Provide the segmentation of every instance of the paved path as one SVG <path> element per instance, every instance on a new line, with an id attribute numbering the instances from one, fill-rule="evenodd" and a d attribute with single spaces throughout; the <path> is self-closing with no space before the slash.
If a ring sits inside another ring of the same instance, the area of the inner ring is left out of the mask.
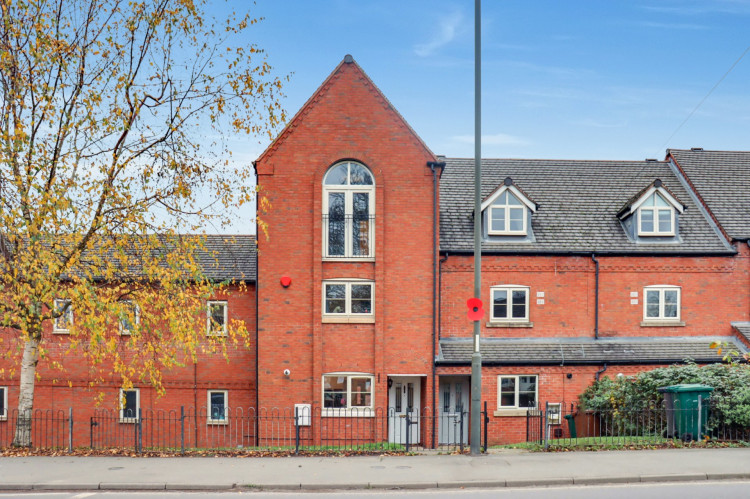
<path id="1" fill-rule="evenodd" d="M 656 481 L 686 481 L 728 479 L 750 479 L 750 448 L 723 449 L 683 449 L 623 451 L 534 453 L 522 451 L 502 451 L 476 457 L 460 455 L 246 458 L 175 457 L 163 458 L 90 457 L 0 457 L 0 490 L 213 490 L 260 488 L 265 490 L 468 487 L 508 487 L 567 484 L 599 484 Z"/>

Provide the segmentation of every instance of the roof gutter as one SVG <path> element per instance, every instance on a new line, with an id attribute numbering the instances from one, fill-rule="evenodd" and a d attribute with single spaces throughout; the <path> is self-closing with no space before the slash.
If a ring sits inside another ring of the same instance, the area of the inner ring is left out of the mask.
<path id="1" fill-rule="evenodd" d="M 682 252 L 633 252 L 595 251 L 598 256 L 642 257 L 693 257 L 716 256 L 733 256 L 738 253 L 733 247 L 732 250 L 722 251 Z M 545 250 L 521 251 L 483 250 L 482 255 L 515 256 L 580 256 L 587 257 L 591 255 L 592 251 L 563 251 Z M 453 255 L 473 255 L 473 250 L 461 249 L 458 250 L 447 248 Z"/>
<path id="2" fill-rule="evenodd" d="M 584 360 L 565 360 L 565 366 L 596 366 L 604 364 L 611 366 L 622 365 L 669 365 L 679 363 L 685 363 L 686 359 L 649 359 L 629 361 L 620 361 Z M 521 360 L 505 361 L 487 361 L 483 360 L 482 366 L 489 367 L 512 366 L 560 366 L 560 360 L 549 360 L 543 361 L 532 359 L 525 361 Z M 471 360 L 465 361 L 437 361 L 436 364 L 440 366 L 453 367 L 471 366 Z M 723 362 L 721 357 L 717 356 L 703 359 L 690 359 L 691 362 L 702 364 L 714 364 Z"/>

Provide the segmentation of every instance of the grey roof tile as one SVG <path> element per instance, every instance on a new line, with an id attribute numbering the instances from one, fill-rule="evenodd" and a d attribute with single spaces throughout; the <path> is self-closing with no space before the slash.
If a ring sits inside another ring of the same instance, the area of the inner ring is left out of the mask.
<path id="1" fill-rule="evenodd" d="M 698 362 L 721 362 L 723 358 L 709 345 L 714 341 L 728 342 L 741 353 L 747 350 L 734 337 L 655 337 L 637 338 L 534 338 L 488 338 L 480 341 L 480 347 L 483 363 L 517 365 L 522 364 L 537 365 L 554 364 L 563 366 L 571 364 L 632 363 L 644 364 L 681 362 L 690 358 Z M 473 350 L 473 338 L 445 338 L 440 340 L 440 352 L 437 364 L 470 364 Z"/>
<path id="2" fill-rule="evenodd" d="M 698 193 L 727 233 L 732 239 L 745 240 L 750 239 L 750 151 L 670 150 L 666 151 L 672 156 L 677 164 L 684 172 Z"/>
<path id="3" fill-rule="evenodd" d="M 666 161 L 607 161 L 484 159 L 482 163 L 482 199 L 486 197 L 510 176 L 514 184 L 538 204 L 538 210 L 530 219 L 535 242 L 483 242 L 483 252 L 531 253 L 536 252 L 606 252 L 627 254 L 652 253 L 686 254 L 707 253 L 732 253 L 708 222 Z M 446 167 L 440 182 L 440 243 L 442 251 L 473 251 L 473 221 L 474 159 L 446 159 Z M 687 207 L 680 217 L 679 242 L 637 243 L 628 238 L 617 216 L 619 210 L 632 198 L 657 180 Z"/>

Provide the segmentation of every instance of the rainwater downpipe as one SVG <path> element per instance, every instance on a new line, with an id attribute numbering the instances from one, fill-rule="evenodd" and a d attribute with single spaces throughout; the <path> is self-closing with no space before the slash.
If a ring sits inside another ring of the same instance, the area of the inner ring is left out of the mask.
<path id="1" fill-rule="evenodd" d="M 437 261 L 438 251 L 438 206 L 437 202 L 438 190 L 438 169 L 440 169 L 441 175 L 446 163 L 430 161 L 426 164 L 431 170 L 433 177 L 433 196 L 432 203 L 433 207 L 432 248 L 432 265 L 433 269 L 432 298 L 432 406 L 434 411 L 436 406 L 436 368 L 435 364 L 437 328 L 436 320 L 437 310 L 437 283 L 438 265 Z M 435 448 L 435 418 L 432 418 L 432 443 L 431 447 Z"/>
<path id="2" fill-rule="evenodd" d="M 603 374 L 607 369 L 608 368 L 607 363 L 604 363 L 602 369 L 598 370 L 595 374 L 595 381 L 599 382 L 601 374 Z"/>
<path id="3" fill-rule="evenodd" d="M 598 340 L 599 336 L 599 274 L 600 270 L 599 263 L 594 253 L 590 256 L 595 264 L 595 330 L 594 328 L 595 339 Z"/>

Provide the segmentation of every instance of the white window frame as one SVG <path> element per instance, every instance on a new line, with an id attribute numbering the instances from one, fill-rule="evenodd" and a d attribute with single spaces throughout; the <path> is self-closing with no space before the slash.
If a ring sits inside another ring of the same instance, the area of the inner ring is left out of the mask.
<path id="1" fill-rule="evenodd" d="M 327 417 L 348 416 L 356 415 L 357 416 L 367 416 L 374 417 L 375 383 L 375 379 L 374 374 L 354 372 L 335 372 L 331 373 L 323 373 L 321 380 L 321 405 L 323 409 L 322 415 Z M 346 407 L 326 407 L 325 391 L 325 383 L 326 377 L 346 378 L 346 393 L 345 395 L 347 403 Z M 365 379 L 369 381 L 370 385 L 370 404 L 367 406 L 355 406 L 353 407 L 349 404 L 352 399 L 352 389 L 351 387 L 353 379 Z"/>
<path id="2" fill-rule="evenodd" d="M 133 327 L 140 325 L 140 308 L 138 304 L 131 300 L 122 300 L 120 303 L 124 313 L 129 307 L 133 314 Z M 119 326 L 119 334 L 122 336 L 130 336 L 132 329 L 126 328 L 124 324 L 130 317 L 127 317 L 121 314 L 120 318 L 118 322 Z"/>
<path id="3" fill-rule="evenodd" d="M 72 301 L 68 299 L 55 299 L 53 304 L 55 312 L 56 312 L 66 304 L 69 304 L 65 314 L 55 318 L 53 322 L 53 333 L 58 334 L 69 334 L 70 328 L 73 324 L 74 319 Z M 60 318 L 66 317 L 67 327 L 60 327 Z"/>
<path id="4" fill-rule="evenodd" d="M 652 285 L 644 287 L 643 294 L 643 322 L 648 323 L 660 323 L 681 322 L 681 287 L 672 285 Z M 665 304 L 665 291 L 677 291 L 677 312 L 676 317 L 666 317 L 664 312 Z M 659 295 L 659 317 L 647 317 L 648 305 L 648 291 L 658 291 Z"/>
<path id="5" fill-rule="evenodd" d="M 373 261 L 375 248 L 375 226 L 374 222 L 375 212 L 375 178 L 371 170 L 363 164 L 355 161 L 343 161 L 333 165 L 323 178 L 323 197 L 322 214 L 329 216 L 329 194 L 338 193 L 343 193 L 345 197 L 344 203 L 345 207 L 345 246 L 343 255 L 333 255 L 329 253 L 328 242 L 328 220 L 322 224 L 323 234 L 323 259 L 338 260 Z M 355 255 L 353 250 L 352 229 L 346 221 L 353 220 L 353 201 L 355 193 L 368 193 L 368 256 Z M 351 185 L 351 167 L 352 163 L 361 167 L 370 174 L 373 183 L 369 185 Z M 346 185 L 326 185 L 326 178 L 331 171 L 342 165 L 347 165 L 347 173 L 348 179 Z"/>
<path id="6" fill-rule="evenodd" d="M 513 193 L 510 189 L 506 189 L 503 193 L 507 193 L 506 202 L 505 204 L 497 204 L 497 201 L 489 206 L 488 212 L 487 227 L 489 235 L 510 235 L 523 236 L 528 234 L 528 209 L 523 200 Z M 493 230 L 492 225 L 493 215 L 493 211 L 504 209 L 504 214 L 505 230 Z M 511 209 L 517 209 L 522 211 L 522 229 L 518 230 L 510 230 Z M 507 200 L 511 195 L 519 201 L 520 205 L 512 205 Z"/>
<path id="7" fill-rule="evenodd" d="M 138 420 L 140 412 L 140 388 L 135 388 L 127 389 L 120 388 L 119 392 L 120 412 L 119 410 L 120 423 L 136 423 Z M 136 394 L 136 400 L 135 417 L 127 417 L 125 414 L 126 407 L 125 406 L 125 393 L 127 390 L 129 392 L 134 391 Z"/>
<path id="8" fill-rule="evenodd" d="M 229 408 L 228 401 L 228 390 L 213 389 L 209 389 L 207 392 L 207 424 L 216 425 L 225 425 L 229 423 L 228 416 L 228 412 Z M 212 395 L 218 393 L 222 394 L 224 398 L 224 417 L 221 419 L 217 419 L 213 417 L 212 404 Z"/>
<path id="9" fill-rule="evenodd" d="M 207 336 L 227 336 L 228 318 L 228 302 L 225 300 L 211 300 L 206 302 L 206 332 Z M 221 330 L 216 330 L 212 328 L 212 317 L 211 308 L 214 306 L 223 306 L 224 316 L 224 322 Z"/>
<path id="10" fill-rule="evenodd" d="M 497 407 L 498 411 L 515 410 L 519 410 L 526 411 L 528 407 L 524 406 L 519 406 L 520 377 L 536 377 L 534 401 L 535 403 L 534 408 L 539 404 L 539 374 L 526 374 L 510 375 L 502 374 L 497 376 Z M 505 406 L 501 405 L 502 397 L 502 378 L 511 378 L 515 379 L 514 390 L 515 388 L 514 401 L 514 406 Z"/>
<path id="11" fill-rule="evenodd" d="M 675 235 L 675 209 L 668 199 L 667 199 L 657 191 L 651 193 L 637 209 L 637 231 L 639 236 L 654 237 L 666 237 Z M 670 231 L 659 231 L 659 212 L 670 212 Z M 642 214 L 647 211 L 651 212 L 653 219 L 653 231 L 645 231 L 642 227 Z M 659 207 L 655 206 L 645 206 L 645 203 L 656 196 L 658 196 L 668 205 Z"/>
<path id="12" fill-rule="evenodd" d="M 8 417 L 8 386 L 0 386 L 0 391 L 2 391 L 2 395 L 0 397 L 3 403 L 3 409 L 0 413 L 0 421 L 7 421 Z"/>
<path id="13" fill-rule="evenodd" d="M 354 322 L 367 323 L 374 322 L 375 294 L 375 288 L 374 281 L 362 279 L 331 279 L 322 281 L 322 314 L 323 322 Z M 351 311 L 352 307 L 352 285 L 366 285 L 370 287 L 370 313 L 354 313 Z M 327 287 L 330 285 L 345 285 L 345 310 L 339 313 L 327 312 Z"/>
<path id="14" fill-rule="evenodd" d="M 490 287 L 490 323 L 525 323 L 529 322 L 529 305 L 530 287 L 518 285 L 499 285 Z M 524 291 L 525 295 L 525 317 L 512 317 L 512 295 L 513 291 Z M 507 310 L 507 317 L 496 317 L 494 307 L 494 297 L 495 291 L 506 291 L 508 295 Z"/>

